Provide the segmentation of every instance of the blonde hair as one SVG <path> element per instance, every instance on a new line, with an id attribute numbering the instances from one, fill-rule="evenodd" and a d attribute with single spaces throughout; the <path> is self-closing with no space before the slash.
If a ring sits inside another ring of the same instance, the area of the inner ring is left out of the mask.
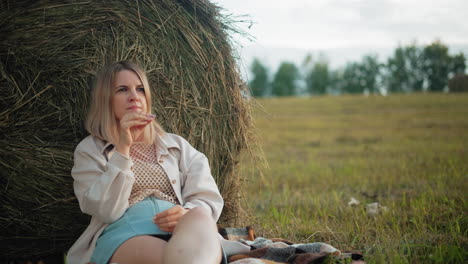
<path id="1" fill-rule="evenodd" d="M 145 72 L 136 64 L 130 61 L 118 61 L 110 64 L 104 67 L 98 74 L 95 81 L 92 93 L 92 100 L 85 124 L 86 130 L 92 135 L 101 139 L 116 144 L 119 135 L 118 130 L 118 125 L 112 105 L 113 89 L 113 85 L 117 73 L 126 70 L 133 71 L 140 79 L 145 90 L 147 109 L 147 111 L 151 112 L 151 95 L 149 83 Z M 144 143 L 149 144 L 155 143 L 165 132 L 157 121 L 153 121 L 150 125 L 146 126 L 143 133 Z"/>

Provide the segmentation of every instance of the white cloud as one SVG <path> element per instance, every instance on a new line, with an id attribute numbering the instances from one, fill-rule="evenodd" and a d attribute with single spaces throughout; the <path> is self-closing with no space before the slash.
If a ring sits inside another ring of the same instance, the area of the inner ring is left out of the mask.
<path id="1" fill-rule="evenodd" d="M 235 46 L 240 56 L 239 65 L 244 77 L 247 78 L 250 64 L 254 57 L 260 58 L 273 72 L 282 61 L 290 61 L 299 66 L 308 52 L 316 56 L 323 52 L 329 59 L 332 68 L 340 67 L 351 61 L 358 61 L 366 54 L 377 54 L 380 61 L 385 61 L 399 44 L 408 44 L 416 40 L 418 44 L 427 44 L 438 38 L 449 45 L 451 53 L 463 52 L 468 55 L 468 24 L 465 17 L 468 6 L 468 0 L 287 0 L 214 0 L 226 9 L 225 13 L 230 13 L 234 15 L 249 15 L 254 23 L 249 30 L 247 23 L 242 26 L 246 31 L 256 37 L 256 41 L 252 42 L 246 39 L 239 38 L 240 47 Z"/>
<path id="2" fill-rule="evenodd" d="M 407 43 L 415 39 L 426 42 L 439 38 L 448 43 L 468 43 L 468 24 L 464 18 L 466 10 L 468 10 L 468 1 L 462 0 L 429 1 L 411 0 L 404 1 L 398 0 L 330 0 L 310 1 L 300 0 L 278 1 L 259 0 L 253 1 L 231 0 L 216 0 L 218 4 L 225 7 L 228 13 L 239 14 L 249 14 L 254 24 L 248 32 L 256 37 L 258 44 L 268 46 L 304 48 L 326 48 L 362 45 L 379 46 L 394 46 L 399 42 Z M 243 44 L 249 45 L 244 39 Z"/>

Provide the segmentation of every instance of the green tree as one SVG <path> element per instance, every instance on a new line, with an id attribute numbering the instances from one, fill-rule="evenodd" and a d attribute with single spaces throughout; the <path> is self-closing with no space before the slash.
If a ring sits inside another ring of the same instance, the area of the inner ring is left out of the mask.
<path id="1" fill-rule="evenodd" d="M 307 55 L 305 59 L 303 64 L 306 88 L 309 94 L 325 94 L 330 83 L 330 74 L 328 65 L 328 61 L 324 54 L 320 54 L 318 61 L 314 62 L 311 55 Z"/>
<path id="2" fill-rule="evenodd" d="M 448 53 L 448 47 L 440 42 L 441 41 L 437 41 L 423 48 L 423 57 L 424 63 L 423 67 L 425 72 L 428 83 L 428 91 L 443 91 L 448 83 L 448 77 L 450 70 L 451 58 Z"/>
<path id="3" fill-rule="evenodd" d="M 370 93 L 374 93 L 378 92 L 378 80 L 380 77 L 381 66 L 376 55 L 365 55 L 360 62 L 348 63 L 345 68 L 343 74 L 343 82 L 341 85 L 342 91 L 346 93 L 363 93 L 366 91 Z"/>
<path id="4" fill-rule="evenodd" d="M 307 89 L 310 94 L 324 94 L 327 92 L 327 88 L 329 85 L 329 70 L 328 63 L 326 62 L 317 62 L 313 64 L 313 68 L 311 70 L 306 76 L 306 80 Z"/>
<path id="5" fill-rule="evenodd" d="M 378 80 L 380 76 L 381 65 L 378 61 L 377 55 L 365 55 L 362 60 L 360 67 L 361 78 L 360 83 L 364 86 L 364 90 L 366 90 L 370 93 L 376 93 L 379 91 L 378 86 Z"/>
<path id="6" fill-rule="evenodd" d="M 409 90 L 414 91 L 422 91 L 424 83 L 425 76 L 424 67 L 423 68 L 424 63 L 422 49 L 418 47 L 414 44 L 406 47 L 404 51 L 407 59 L 407 67 L 406 67 L 408 74 L 408 85 Z"/>
<path id="7" fill-rule="evenodd" d="M 424 61 L 422 52 L 423 51 L 414 44 L 406 46 L 399 46 L 395 51 L 393 57 L 389 57 L 386 67 L 387 73 L 386 80 L 389 92 L 401 92 L 420 91 L 422 90 L 425 76 L 423 65 Z"/>
<path id="8" fill-rule="evenodd" d="M 328 63 L 324 62 L 318 62 L 314 64 L 314 66 L 312 72 L 310 73 L 310 77 L 306 81 L 310 82 L 310 85 L 308 85 L 309 91 L 312 94 L 325 94 L 327 90 L 327 88 L 329 84 L 329 76 Z"/>
<path id="9" fill-rule="evenodd" d="M 267 90 L 268 90 L 269 84 L 269 80 L 268 71 L 267 67 L 262 64 L 261 61 L 256 58 L 255 57 L 251 65 L 250 69 L 253 76 L 252 80 L 249 83 L 249 87 L 253 97 L 261 97 L 265 95 Z"/>
<path id="10" fill-rule="evenodd" d="M 331 70 L 329 73 L 329 85 L 327 91 L 328 93 L 337 95 L 338 94 L 342 93 L 344 91 L 343 87 L 344 85 L 343 74 L 344 74 L 342 69 L 337 69 L 339 70 Z"/>
<path id="11" fill-rule="evenodd" d="M 350 62 L 352 63 L 347 63 L 347 64 L 344 69 L 342 77 L 342 83 L 341 88 L 342 92 L 347 93 L 363 93 L 364 91 L 364 87 L 362 82 L 360 66 L 359 64 L 355 62 Z"/>
<path id="12" fill-rule="evenodd" d="M 459 53 L 459 54 L 452 56 L 451 59 L 450 71 L 455 75 L 460 75 L 465 73 L 466 67 L 466 59 L 464 54 L 463 53 Z"/>
<path id="13" fill-rule="evenodd" d="M 273 79 L 272 86 L 272 95 L 279 96 L 291 96 L 296 94 L 297 86 L 297 82 L 299 78 L 299 71 L 297 67 L 293 63 L 287 62 L 283 62 L 279 67 Z"/>
<path id="14" fill-rule="evenodd" d="M 393 93 L 397 92 L 408 91 L 408 75 L 409 73 L 407 69 L 407 65 L 404 51 L 404 47 L 398 47 L 395 51 L 393 57 L 388 58 L 387 66 L 388 74 L 386 79 L 388 84 L 388 91 Z"/>

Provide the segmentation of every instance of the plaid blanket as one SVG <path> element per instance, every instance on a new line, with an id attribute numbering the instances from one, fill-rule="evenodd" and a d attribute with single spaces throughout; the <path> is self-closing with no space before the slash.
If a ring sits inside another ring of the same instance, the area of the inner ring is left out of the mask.
<path id="1" fill-rule="evenodd" d="M 342 263 L 364 264 L 363 255 L 356 253 L 341 253 L 339 250 L 328 244 L 319 242 L 312 243 L 298 244 L 288 240 L 278 238 L 268 239 L 261 237 L 254 238 L 254 233 L 251 227 L 244 228 L 233 228 L 220 230 L 220 234 L 222 234 L 225 239 L 233 241 L 234 240 L 246 245 L 250 246 L 250 251 L 245 253 L 237 254 L 228 256 L 228 262 L 232 264 L 308 264 L 331 263 L 337 264 Z"/>

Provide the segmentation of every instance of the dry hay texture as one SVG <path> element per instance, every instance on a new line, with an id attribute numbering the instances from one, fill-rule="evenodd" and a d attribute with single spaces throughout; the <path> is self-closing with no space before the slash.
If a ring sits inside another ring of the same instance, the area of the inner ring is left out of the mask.
<path id="1" fill-rule="evenodd" d="M 205 0 L 101 1 L 4 1 L 0 1 L 0 86 L 1 92 L 0 107 L 0 200 L 0 259 L 50 255 L 65 252 L 88 224 L 89 218 L 81 213 L 74 195 L 70 173 L 73 161 L 72 154 L 78 142 L 87 135 L 83 127 L 83 120 L 90 101 L 90 86 L 97 70 L 107 61 L 130 59 L 139 62 L 148 73 L 153 92 L 154 112 L 166 130 L 183 136 L 209 158 L 213 174 L 226 201 L 221 223 L 231 223 L 237 216 L 240 177 L 234 171 L 241 151 L 247 148 L 250 123 L 248 104 L 244 97 L 245 85 L 240 79 L 231 48 L 228 34 L 235 29 L 229 17 L 220 15 L 218 7 Z"/>

